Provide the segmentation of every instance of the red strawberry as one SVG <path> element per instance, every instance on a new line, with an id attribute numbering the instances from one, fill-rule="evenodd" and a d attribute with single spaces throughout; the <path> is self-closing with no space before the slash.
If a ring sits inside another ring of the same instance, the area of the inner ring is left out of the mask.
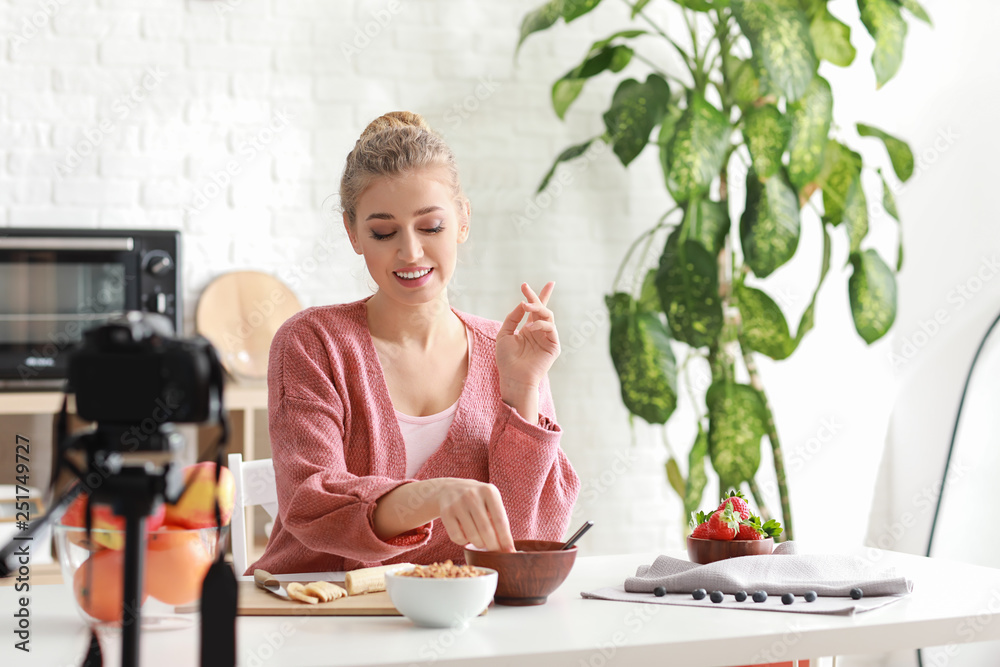
<path id="1" fill-rule="evenodd" d="M 770 520 L 763 523 L 759 516 L 751 515 L 749 519 L 741 521 L 736 539 L 743 540 L 760 540 L 770 537 L 774 537 L 782 533 L 783 529 L 776 520 Z"/>
<path id="2" fill-rule="evenodd" d="M 739 516 L 741 521 L 749 520 L 751 514 L 749 506 L 745 498 L 741 492 L 737 490 L 732 490 L 728 496 L 724 496 L 720 504 L 717 509 L 721 510 L 728 504 L 732 506 L 734 510 Z"/>
<path id="3" fill-rule="evenodd" d="M 753 525 L 747 522 L 745 522 L 740 524 L 738 533 L 735 539 L 738 540 L 760 540 L 764 538 L 763 533 Z"/>
<path id="4" fill-rule="evenodd" d="M 714 512 L 708 522 L 708 538 L 715 540 L 732 540 L 738 532 L 740 520 L 731 507 L 726 507 L 724 509 Z"/>
<path id="5" fill-rule="evenodd" d="M 704 522 L 706 523 L 699 524 L 693 531 L 691 535 L 692 537 L 702 539 L 709 539 L 708 533 L 709 527 L 709 522 Z"/>

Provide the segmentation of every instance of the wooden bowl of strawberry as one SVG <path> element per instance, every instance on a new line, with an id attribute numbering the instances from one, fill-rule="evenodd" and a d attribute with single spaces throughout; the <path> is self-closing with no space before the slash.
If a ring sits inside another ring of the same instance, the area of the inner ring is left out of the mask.
<path id="1" fill-rule="evenodd" d="M 773 519 L 766 522 L 752 514 L 746 501 L 739 492 L 731 492 L 729 496 L 723 498 L 718 508 L 710 513 L 700 512 L 694 517 L 694 530 L 687 540 L 688 556 L 693 563 L 706 564 L 729 558 L 770 554 L 774 547 L 773 537 L 783 532 L 780 524 Z"/>

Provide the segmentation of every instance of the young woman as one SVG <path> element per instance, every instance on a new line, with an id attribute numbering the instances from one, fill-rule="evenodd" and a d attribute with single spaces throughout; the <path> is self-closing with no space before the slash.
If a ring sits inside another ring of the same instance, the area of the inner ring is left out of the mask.
<path id="1" fill-rule="evenodd" d="M 370 123 L 348 156 L 340 190 L 345 228 L 355 251 L 362 256 L 379 290 L 372 296 L 355 303 L 309 308 L 286 321 L 271 345 L 268 375 L 270 436 L 280 510 L 265 553 L 246 573 L 260 567 L 272 573 L 338 571 L 398 562 L 429 563 L 448 559 L 464 563 L 462 547 L 469 543 L 484 549 L 513 551 L 515 539 L 562 539 L 579 489 L 579 479 L 562 450 L 546 373 L 560 352 L 554 317 L 546 305 L 555 284 L 549 283 L 538 293 L 522 283 L 523 298 L 501 324 L 452 309 L 445 290 L 455 270 L 457 247 L 469 237 L 471 205 L 462 192 L 453 153 L 417 114 L 393 111 Z"/>

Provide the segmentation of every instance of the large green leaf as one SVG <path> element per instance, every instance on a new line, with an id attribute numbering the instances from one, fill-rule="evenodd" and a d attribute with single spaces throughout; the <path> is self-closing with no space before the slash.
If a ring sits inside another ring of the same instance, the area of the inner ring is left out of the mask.
<path id="1" fill-rule="evenodd" d="M 768 179 L 782 168 L 782 158 L 790 136 L 789 120 L 773 105 L 769 104 L 751 108 L 744 116 L 743 134 L 752 158 L 753 168 L 761 179 Z"/>
<path id="2" fill-rule="evenodd" d="M 627 79 L 621 82 L 614 94 L 611 106 L 603 116 L 606 128 L 611 137 L 614 152 L 625 166 L 635 159 L 647 144 L 651 132 L 664 116 L 670 102 L 670 92 L 666 79 L 655 73 L 649 75 L 645 83 L 640 83 L 633 79 Z"/>
<path id="3" fill-rule="evenodd" d="M 727 77 L 730 82 L 730 88 L 732 92 L 733 100 L 740 108 L 747 108 L 761 97 L 760 80 L 754 64 L 748 60 L 742 60 L 736 57 L 727 59 Z"/>
<path id="4" fill-rule="evenodd" d="M 784 0 L 732 0 L 732 10 L 744 34 L 749 40 L 755 57 L 767 72 L 769 79 L 791 102 L 804 95 L 817 70 L 818 63 L 813 46 L 807 16 L 797 3 Z"/>
<path id="5" fill-rule="evenodd" d="M 907 25 L 902 16 L 899 0 L 857 0 L 861 15 L 861 19 L 866 28 L 875 40 L 875 47 L 872 58 L 878 88 L 884 86 L 897 73 L 902 61 Z"/>
<path id="6" fill-rule="evenodd" d="M 899 179 L 904 182 L 908 181 L 913 174 L 915 161 L 912 151 L 907 143 L 879 129 L 869 125 L 858 123 L 857 128 L 860 135 L 866 137 L 874 137 L 882 140 L 888 152 L 894 171 Z"/>
<path id="7" fill-rule="evenodd" d="M 699 423 L 697 436 L 688 456 L 688 476 L 685 488 L 684 501 L 685 516 L 689 516 L 693 512 L 697 510 L 701 502 L 704 489 L 707 484 L 707 474 L 705 468 L 705 458 L 708 454 L 708 434 L 704 431 Z"/>
<path id="8" fill-rule="evenodd" d="M 624 44 L 604 47 L 588 56 L 582 63 L 554 83 L 552 90 L 552 100 L 553 106 L 559 118 L 564 119 L 566 111 L 582 90 L 586 80 L 604 71 L 618 72 L 628 65 L 633 55 L 633 50 Z"/>
<path id="9" fill-rule="evenodd" d="M 860 178 L 863 162 L 860 155 L 835 140 L 831 140 L 827 143 L 822 171 L 818 179 L 823 189 L 824 214 L 823 221 L 836 225 L 842 221 L 849 191 L 855 180 Z"/>
<path id="10" fill-rule="evenodd" d="M 824 223 L 822 226 L 824 242 L 822 264 L 820 277 L 809 304 L 801 316 L 795 339 L 793 342 L 793 348 L 797 348 L 806 334 L 814 328 L 815 320 L 815 305 L 817 300 L 818 294 L 829 271 L 831 260 L 831 239 Z"/>
<path id="11" fill-rule="evenodd" d="M 844 218 L 847 227 L 850 244 L 850 252 L 854 253 L 860 250 L 861 242 L 867 234 L 869 228 L 867 204 L 867 199 L 863 187 L 861 177 L 854 180 L 849 187 L 845 201 Z"/>
<path id="12" fill-rule="evenodd" d="M 629 29 L 616 32 L 605 38 L 594 43 L 591 47 L 590 53 L 592 54 L 603 49 L 617 39 L 631 39 L 649 33 L 645 30 L 639 29 Z"/>
<path id="13" fill-rule="evenodd" d="M 776 360 L 786 359 L 793 352 L 793 342 L 786 319 L 780 307 L 765 292 L 741 284 L 736 288 L 735 295 L 741 316 L 743 337 L 751 349 Z"/>
<path id="14" fill-rule="evenodd" d="M 674 338 L 694 347 L 713 345 L 722 329 L 723 322 L 722 305 L 719 295 L 718 269 L 714 255 L 695 239 L 680 240 L 684 228 L 682 224 L 668 238 L 661 258 L 656 280 L 657 287 L 670 330 Z"/>
<path id="15" fill-rule="evenodd" d="M 527 37 L 533 33 L 545 30 L 552 26 L 558 19 L 561 16 L 563 0 L 551 0 L 526 14 L 522 21 L 520 29 L 520 34 L 515 55 Z"/>
<path id="16" fill-rule="evenodd" d="M 676 126 L 672 137 L 665 150 L 665 177 L 667 186 L 675 202 L 682 203 L 706 192 L 723 167 L 729 147 L 731 127 L 725 115 L 700 95 L 696 94 L 690 98 L 688 105 Z"/>
<path id="17" fill-rule="evenodd" d="M 663 173 L 667 173 L 669 169 L 669 154 L 668 150 L 677 128 L 678 124 L 685 111 L 678 104 L 679 100 L 674 96 L 666 113 L 661 122 L 660 129 L 657 140 L 659 148 L 661 166 Z"/>
<path id="18" fill-rule="evenodd" d="M 729 380 L 713 382 L 706 394 L 706 401 L 710 423 L 708 438 L 708 448 L 713 467 L 719 475 L 721 488 L 739 488 L 742 482 L 751 480 L 759 467 L 761 454 L 761 440 L 767 431 L 765 403 L 759 392 L 749 385 L 739 384 Z"/>
<path id="19" fill-rule="evenodd" d="M 562 15 L 565 21 L 568 23 L 590 12 L 599 4 L 601 0 L 562 0 Z"/>
<path id="20" fill-rule="evenodd" d="M 887 213 L 899 222 L 900 218 L 896 202 L 894 195 L 887 182 L 881 169 L 877 170 L 883 185 L 883 206 Z"/>
<path id="21" fill-rule="evenodd" d="M 643 312 L 658 313 L 662 312 L 662 307 L 656 285 L 656 279 L 657 269 L 653 268 L 648 271 L 643 281 L 639 300 L 636 307 Z"/>
<path id="22" fill-rule="evenodd" d="M 675 458 L 670 457 L 665 465 L 667 478 L 671 486 L 679 496 L 680 498 L 684 499 L 686 483 Z"/>
<path id="23" fill-rule="evenodd" d="M 705 199 L 698 199 L 687 203 L 683 225 L 687 227 L 688 238 L 696 240 L 714 256 L 722 250 L 726 236 L 730 229 L 731 222 L 726 204 Z"/>
<path id="24" fill-rule="evenodd" d="M 869 249 L 862 252 L 853 253 L 850 259 L 853 269 L 848 285 L 852 313 L 856 329 L 863 339 L 870 344 L 882 337 L 891 327 L 895 319 L 896 313 L 897 292 L 894 274 L 874 250 Z"/>
<path id="25" fill-rule="evenodd" d="M 741 245 L 746 263 L 758 277 L 766 277 L 789 260 L 794 254 L 798 244 L 800 231 L 799 203 L 797 194 L 782 172 L 762 183 L 751 169 L 747 176 L 746 207 L 740 222 Z"/>
<path id="26" fill-rule="evenodd" d="M 597 138 L 593 138 L 585 142 L 570 147 L 564 150 L 556 159 L 553 164 L 540 183 L 535 194 L 542 192 L 547 186 L 560 163 L 574 159 L 584 154 L 591 145 Z"/>
<path id="27" fill-rule="evenodd" d="M 850 40 L 851 28 L 832 15 L 824 5 L 822 9 L 810 22 L 810 32 L 817 57 L 842 67 L 848 67 L 853 61 L 856 55 L 856 51 Z"/>
<path id="28" fill-rule="evenodd" d="M 606 297 L 611 322 L 610 345 L 611 356 L 620 381 L 622 399 L 629 411 L 650 423 L 665 423 L 676 408 L 677 394 L 676 362 L 670 344 L 670 336 L 660 319 L 654 314 L 640 311 L 636 303 L 627 293 L 617 293 Z"/>
<path id="29" fill-rule="evenodd" d="M 931 25 L 932 25 L 932 21 L 926 11 L 917 0 L 900 0 L 900 4 L 917 18 Z"/>
<path id="30" fill-rule="evenodd" d="M 881 169 L 877 170 L 883 186 L 883 209 L 898 222 L 901 222 L 894 194 L 884 176 Z M 900 223 L 899 228 L 898 248 L 896 270 L 897 272 L 901 270 L 904 262 L 904 251 L 902 226 Z"/>
<path id="31" fill-rule="evenodd" d="M 791 128 L 789 143 L 789 177 L 796 189 L 801 190 L 819 174 L 822 168 L 833 112 L 833 97 L 829 83 L 820 76 L 815 76 L 804 96 L 788 106 Z"/>

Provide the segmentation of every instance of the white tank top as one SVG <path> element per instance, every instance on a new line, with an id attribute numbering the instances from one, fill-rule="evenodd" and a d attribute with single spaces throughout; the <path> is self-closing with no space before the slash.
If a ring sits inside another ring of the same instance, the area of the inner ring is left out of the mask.
<path id="1" fill-rule="evenodd" d="M 396 410 L 395 414 L 404 440 L 406 452 L 406 478 L 412 478 L 428 459 L 444 443 L 458 407 L 458 399 L 453 405 L 438 413 L 426 416 L 410 416 Z M 466 327 L 468 346 L 468 358 L 471 364 L 473 340 L 471 331 Z"/>

